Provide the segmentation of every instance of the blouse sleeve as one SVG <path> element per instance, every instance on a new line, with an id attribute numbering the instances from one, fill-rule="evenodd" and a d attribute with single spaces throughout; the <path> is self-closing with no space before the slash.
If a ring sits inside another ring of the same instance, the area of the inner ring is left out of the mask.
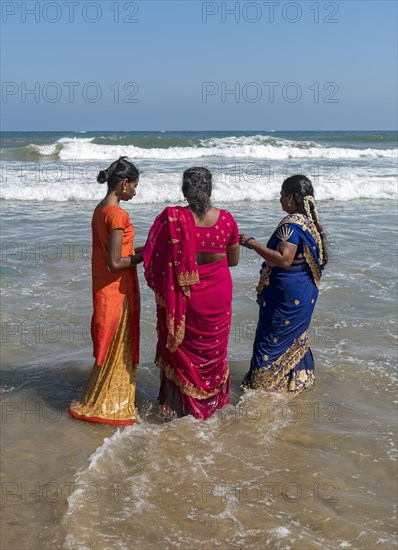
<path id="1" fill-rule="evenodd" d="M 300 239 L 298 234 L 293 224 L 288 224 L 288 223 L 283 225 L 277 230 L 275 235 L 280 242 L 288 242 L 297 246 L 299 245 Z"/>
<path id="2" fill-rule="evenodd" d="M 228 243 L 228 246 L 236 245 L 239 241 L 239 231 L 238 226 L 235 220 L 231 214 L 230 215 L 230 222 L 229 222 L 231 227 L 232 233 Z"/>
<path id="3" fill-rule="evenodd" d="M 112 209 L 112 211 L 106 214 L 105 221 L 106 226 L 109 231 L 116 229 L 121 229 L 126 230 L 129 224 L 129 217 L 127 213 L 121 209 Z"/>

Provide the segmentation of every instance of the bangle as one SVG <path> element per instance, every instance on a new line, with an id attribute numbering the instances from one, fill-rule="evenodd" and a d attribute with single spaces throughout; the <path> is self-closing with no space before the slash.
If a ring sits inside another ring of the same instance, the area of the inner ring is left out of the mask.
<path id="1" fill-rule="evenodd" d="M 252 247 L 249 243 L 249 241 L 253 240 L 257 240 L 255 238 L 251 236 L 252 237 L 250 237 L 245 241 L 244 246 L 245 247 L 249 249 L 252 249 Z"/>

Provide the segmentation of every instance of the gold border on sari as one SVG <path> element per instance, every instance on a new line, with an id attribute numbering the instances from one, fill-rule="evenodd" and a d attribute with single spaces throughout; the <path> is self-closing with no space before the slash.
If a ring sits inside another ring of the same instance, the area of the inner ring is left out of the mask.
<path id="1" fill-rule="evenodd" d="M 268 389 L 274 389 L 278 387 L 284 378 L 300 361 L 305 355 L 309 348 L 308 335 L 308 331 L 305 331 L 301 336 L 294 340 L 292 345 L 277 359 L 269 366 L 257 369 L 249 373 L 248 380 L 244 383 L 243 388 L 247 387 L 253 389 L 257 389 L 261 388 Z"/>
<path id="2" fill-rule="evenodd" d="M 281 241 L 288 241 L 289 239 L 292 235 L 294 231 L 291 229 L 287 227 L 281 226 L 277 232 L 276 234 Z"/>
<path id="3" fill-rule="evenodd" d="M 270 285 L 270 277 L 272 272 L 272 268 L 268 266 L 266 266 L 261 269 L 260 276 L 260 278 L 257 286 L 256 289 L 257 294 L 261 294 L 263 292 L 264 288 Z"/>
<path id="4" fill-rule="evenodd" d="M 289 223 L 293 223 L 301 226 L 303 230 L 309 232 L 317 244 L 319 252 L 319 260 L 322 265 L 323 259 L 323 250 L 321 237 L 314 223 L 302 214 L 296 213 L 284 217 L 276 228 L 275 233 L 284 225 Z M 304 244 L 305 251 L 304 255 L 313 275 L 315 284 L 319 289 L 320 279 L 320 273 L 315 259 L 314 254 L 308 246 Z"/>
<path id="5" fill-rule="evenodd" d="M 167 324 L 168 328 L 167 341 L 166 347 L 173 353 L 176 351 L 177 347 L 181 344 L 184 339 L 185 335 L 185 314 L 181 319 L 180 323 L 175 330 L 174 323 L 174 317 L 168 316 Z"/>
<path id="6" fill-rule="evenodd" d="M 313 386 L 315 383 L 315 375 L 313 370 L 307 370 L 303 369 L 303 370 L 297 372 L 293 372 L 292 377 L 287 384 L 287 388 L 290 393 L 298 394 Z"/>
<path id="7" fill-rule="evenodd" d="M 93 418 L 96 422 L 109 423 L 119 423 L 131 421 L 131 423 L 136 420 L 135 399 L 136 375 L 136 365 L 132 364 L 132 345 L 130 329 L 128 297 L 125 297 L 120 318 L 117 329 L 107 353 L 103 366 L 94 365 L 88 379 L 83 387 L 81 398 L 71 403 L 69 410 L 86 419 Z"/>
<path id="8" fill-rule="evenodd" d="M 307 244 L 304 243 L 304 256 L 311 270 L 316 287 L 319 289 L 320 283 L 320 276 L 318 266 L 310 249 Z"/>
<path id="9" fill-rule="evenodd" d="M 199 388 L 190 383 L 184 382 L 179 379 L 175 371 L 172 366 L 164 362 L 161 357 L 157 357 L 155 361 L 156 365 L 163 370 L 167 378 L 173 382 L 179 388 L 182 393 L 189 396 L 199 400 L 206 399 L 210 398 L 216 395 L 221 391 L 229 377 L 229 370 L 228 365 L 225 372 L 221 383 L 214 390 L 210 391 L 206 391 Z"/>
<path id="10" fill-rule="evenodd" d="M 183 272 L 177 273 L 177 279 L 179 286 L 186 286 L 196 284 L 201 281 L 200 280 L 198 271 L 195 271 L 191 272 Z"/>
<path id="11" fill-rule="evenodd" d="M 282 226 L 289 223 L 294 223 L 301 226 L 304 231 L 308 231 L 316 242 L 318 246 L 320 253 L 320 257 L 322 252 L 322 243 L 321 238 L 317 229 L 314 223 L 301 213 L 295 213 L 297 214 L 292 214 L 284 217 L 281 221 L 276 229 L 276 232 Z"/>

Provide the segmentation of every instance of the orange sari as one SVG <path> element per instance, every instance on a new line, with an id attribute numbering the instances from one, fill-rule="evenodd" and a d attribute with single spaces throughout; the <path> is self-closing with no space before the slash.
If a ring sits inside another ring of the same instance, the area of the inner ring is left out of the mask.
<path id="1" fill-rule="evenodd" d="M 92 286 L 94 311 L 91 325 L 95 362 L 90 376 L 84 387 L 81 399 L 72 403 L 68 411 L 75 419 L 118 425 L 133 424 L 136 419 L 134 403 L 135 395 L 135 376 L 139 358 L 139 333 L 140 299 L 136 267 L 112 272 L 108 266 L 108 247 L 110 231 L 116 229 L 123 229 L 122 256 L 134 255 L 134 231 L 127 213 L 118 206 L 110 205 L 103 208 L 96 207 L 92 221 Z"/>

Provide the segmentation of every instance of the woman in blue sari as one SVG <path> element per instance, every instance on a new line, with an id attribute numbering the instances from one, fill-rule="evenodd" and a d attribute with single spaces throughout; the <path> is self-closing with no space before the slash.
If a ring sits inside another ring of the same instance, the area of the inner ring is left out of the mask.
<path id="1" fill-rule="evenodd" d="M 276 390 L 297 394 L 314 385 L 314 362 L 308 339 L 308 330 L 317 299 L 321 273 L 327 262 L 327 255 L 323 230 L 319 222 L 312 183 L 308 178 L 302 175 L 294 175 L 285 180 L 282 186 L 280 200 L 282 208 L 288 215 L 283 218 L 272 235 L 266 246 L 245 234 L 240 234 L 240 244 L 255 251 L 264 259 L 257 288 L 259 309 L 259 316 L 250 368 L 242 383 L 242 389 L 256 389 L 260 388 Z"/>

